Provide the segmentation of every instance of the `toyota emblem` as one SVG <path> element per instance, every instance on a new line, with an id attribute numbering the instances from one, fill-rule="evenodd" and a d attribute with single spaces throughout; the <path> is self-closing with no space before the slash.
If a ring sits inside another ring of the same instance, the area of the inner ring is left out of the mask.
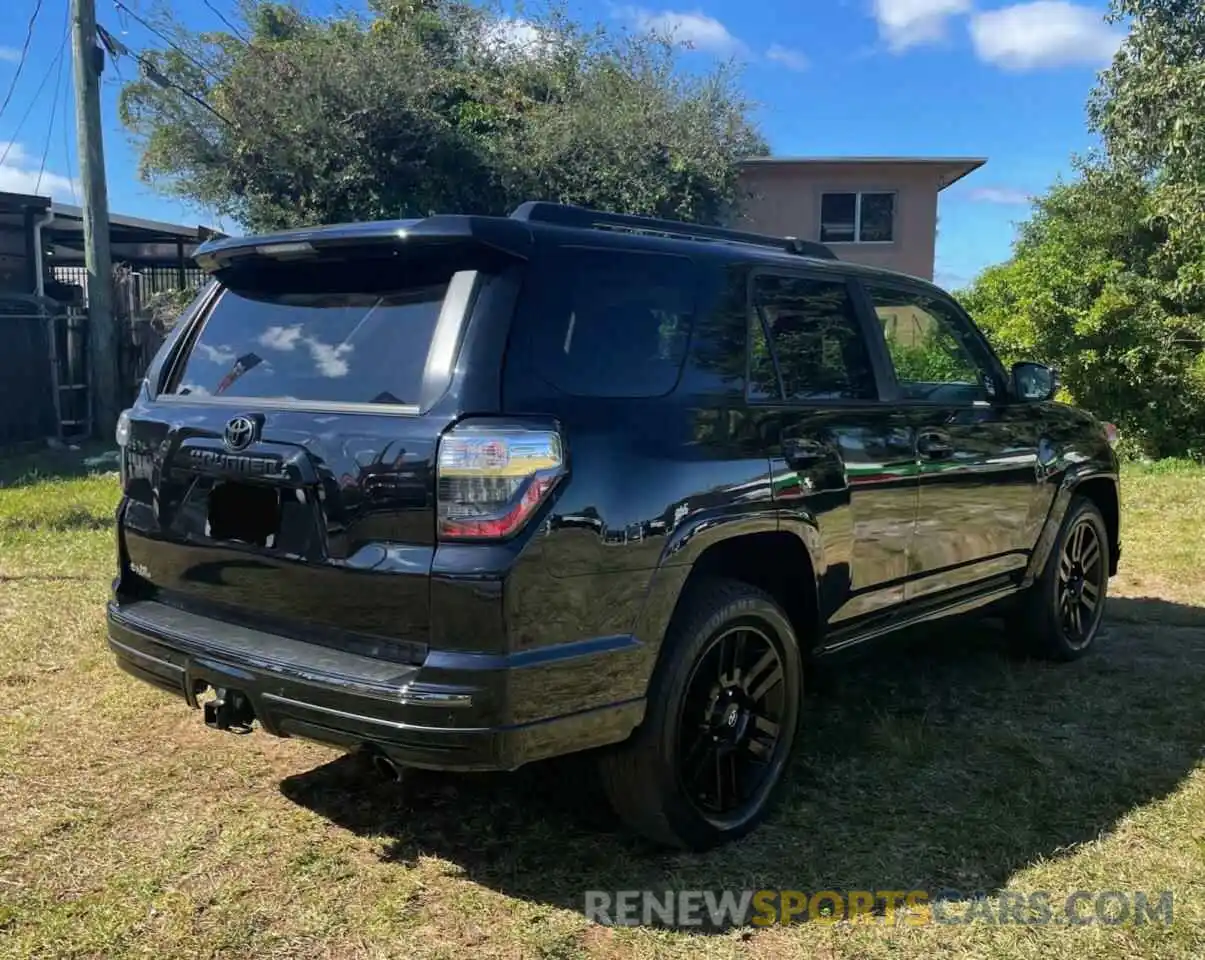
<path id="1" fill-rule="evenodd" d="M 255 422 L 247 416 L 239 416 L 231 419 L 226 425 L 224 432 L 224 442 L 228 449 L 235 452 L 244 450 L 255 440 Z"/>

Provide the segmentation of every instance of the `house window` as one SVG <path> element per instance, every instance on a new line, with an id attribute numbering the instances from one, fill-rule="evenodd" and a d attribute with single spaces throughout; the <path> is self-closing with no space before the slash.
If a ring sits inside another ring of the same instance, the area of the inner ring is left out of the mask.
<path id="1" fill-rule="evenodd" d="M 851 193 L 826 193 L 822 195 L 821 208 L 820 241 L 832 243 L 885 243 L 894 240 L 894 193 L 882 192 Z"/>

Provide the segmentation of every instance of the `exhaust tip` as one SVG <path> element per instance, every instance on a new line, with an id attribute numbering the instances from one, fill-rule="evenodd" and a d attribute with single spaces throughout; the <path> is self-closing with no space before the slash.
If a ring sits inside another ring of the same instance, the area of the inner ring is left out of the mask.
<path id="1" fill-rule="evenodd" d="M 382 753 L 373 752 L 371 762 L 374 769 L 377 773 L 385 779 L 397 782 L 402 779 L 402 768 L 395 764 L 392 760 Z"/>

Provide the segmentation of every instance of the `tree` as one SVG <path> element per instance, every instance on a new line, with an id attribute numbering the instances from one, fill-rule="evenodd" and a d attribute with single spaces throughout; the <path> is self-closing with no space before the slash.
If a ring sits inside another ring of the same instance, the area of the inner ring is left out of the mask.
<path id="1" fill-rule="evenodd" d="M 1187 455 L 1205 459 L 1205 119 L 1205 6 L 1198 0 L 1112 0 L 1112 18 L 1129 22 L 1130 32 L 1088 103 L 1089 124 L 1102 137 L 1102 154 L 1079 163 L 1074 181 L 1054 186 L 1037 204 L 1032 217 L 1022 227 L 1010 261 L 984 271 L 962 298 L 1008 359 L 1042 359 L 1058 367 L 1072 400 L 1117 423 L 1130 450 L 1152 456 Z"/>
<path id="2" fill-rule="evenodd" d="M 1165 221 L 1168 233 L 1164 259 L 1174 265 L 1178 292 L 1200 307 L 1205 306 L 1205 5 L 1198 0 L 1111 0 L 1113 19 L 1130 19 L 1129 35 L 1089 101 L 1089 120 L 1102 137 L 1110 164 L 1141 178 L 1151 186 L 1150 209 Z"/>
<path id="3" fill-rule="evenodd" d="M 1189 309 L 1177 295 L 1176 269 L 1163 256 L 1168 234 L 1167 224 L 1152 212 L 1152 189 L 1144 181 L 1106 167 L 1087 165 L 1075 182 L 1056 186 L 1037 203 L 1033 217 L 1023 226 L 1011 260 L 986 270 L 960 298 L 1006 360 L 1034 359 L 1055 365 L 1072 401 L 1119 425 L 1130 452 L 1153 456 L 1205 456 L 1205 354 L 1200 350 L 1205 318 Z"/>
<path id="4" fill-rule="evenodd" d="M 229 216 L 255 231 L 351 220 L 422 216 L 435 212 L 505 213 L 525 199 L 545 199 L 697 221 L 718 221 L 738 201 L 737 160 L 767 150 L 727 64 L 701 75 L 678 70 L 676 47 L 671 39 L 584 30 L 556 12 L 531 20 L 510 19 L 493 10 L 458 0 L 374 0 L 367 16 L 345 13 L 320 20 L 283 5 L 255 0 L 243 9 L 241 29 L 203 34 L 167 21 L 177 48 L 145 55 L 143 75 L 121 91 L 121 116 L 141 149 L 140 175 L 160 188 Z"/>

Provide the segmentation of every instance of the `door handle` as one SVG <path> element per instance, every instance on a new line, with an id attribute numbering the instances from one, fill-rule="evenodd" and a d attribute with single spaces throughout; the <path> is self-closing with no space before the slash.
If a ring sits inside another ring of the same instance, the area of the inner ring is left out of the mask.
<path id="1" fill-rule="evenodd" d="M 943 432 L 937 431 L 926 431 L 919 435 L 917 441 L 917 449 L 920 455 L 928 459 L 945 459 L 951 457 L 955 451 L 949 436 Z"/>
<path id="2" fill-rule="evenodd" d="M 789 465 L 796 468 L 805 468 L 816 464 L 829 457 L 829 448 L 826 444 L 812 440 L 796 438 L 785 438 L 782 442 L 782 447 L 784 458 Z"/>

